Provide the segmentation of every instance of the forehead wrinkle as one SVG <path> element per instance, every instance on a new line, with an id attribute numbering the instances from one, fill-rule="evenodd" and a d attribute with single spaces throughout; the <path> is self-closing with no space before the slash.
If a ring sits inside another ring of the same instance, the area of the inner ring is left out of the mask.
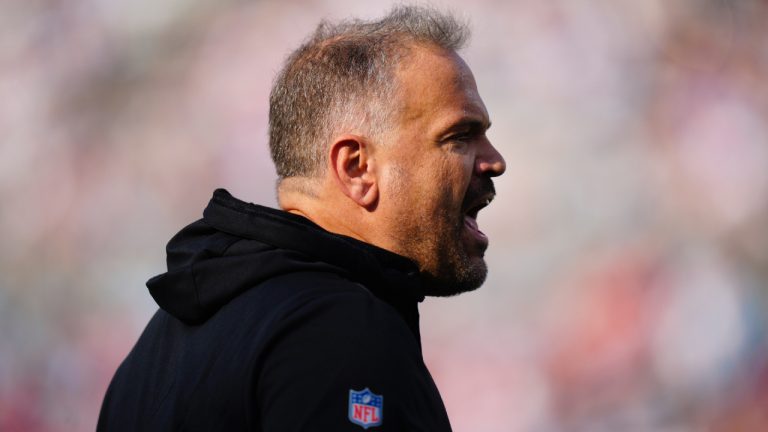
<path id="1" fill-rule="evenodd" d="M 469 86 L 471 81 L 456 74 L 455 70 L 450 72 L 440 71 L 431 76 L 412 76 L 404 77 L 398 93 L 399 105 L 404 119 L 411 120 L 430 114 L 438 114 L 447 110 L 460 113 L 464 116 L 486 118 L 484 106 L 474 86 Z M 439 89 L 435 87 L 434 81 L 440 81 L 442 85 Z M 449 78 L 448 73 L 455 75 Z"/>
<path id="2" fill-rule="evenodd" d="M 429 141 L 437 140 L 456 124 L 464 121 L 475 122 L 480 129 L 486 130 L 490 124 L 485 106 L 478 92 L 475 80 L 470 68 L 457 53 L 428 46 L 419 46 L 412 48 L 396 68 L 395 75 L 398 82 L 395 96 L 391 102 L 397 105 L 392 112 L 405 134 L 423 133 Z"/>

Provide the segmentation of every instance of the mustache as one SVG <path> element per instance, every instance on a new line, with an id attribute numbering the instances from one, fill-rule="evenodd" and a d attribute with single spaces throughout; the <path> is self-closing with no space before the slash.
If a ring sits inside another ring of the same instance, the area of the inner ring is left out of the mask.
<path id="1" fill-rule="evenodd" d="M 463 206 L 465 209 L 473 204 L 479 197 L 488 197 L 492 200 L 496 194 L 495 186 L 491 178 L 487 177 L 479 177 L 471 181 L 469 185 L 464 199 Z"/>

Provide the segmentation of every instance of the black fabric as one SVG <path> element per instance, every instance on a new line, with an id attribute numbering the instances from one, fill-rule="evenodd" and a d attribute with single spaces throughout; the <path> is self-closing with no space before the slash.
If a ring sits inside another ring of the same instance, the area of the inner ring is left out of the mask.
<path id="1" fill-rule="evenodd" d="M 363 428 L 348 419 L 350 391 L 368 390 L 383 397 L 382 424 L 368 428 L 374 431 L 450 431 L 450 426 L 442 401 L 422 358 L 419 331 L 418 303 L 423 300 L 417 268 L 410 260 L 363 242 L 328 232 L 300 216 L 239 201 L 222 189 L 215 191 L 202 219 L 189 225 L 170 240 L 167 249 L 168 272 L 148 280 L 149 291 L 160 307 L 116 373 L 105 396 L 96 430 L 100 431 L 359 431 Z"/>

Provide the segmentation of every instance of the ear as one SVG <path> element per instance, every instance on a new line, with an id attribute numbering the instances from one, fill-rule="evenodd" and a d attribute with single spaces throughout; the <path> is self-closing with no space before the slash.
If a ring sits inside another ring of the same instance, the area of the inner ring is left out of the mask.
<path id="1" fill-rule="evenodd" d="M 330 147 L 329 162 L 329 170 L 342 193 L 360 206 L 370 210 L 374 208 L 378 200 L 378 188 L 374 163 L 371 154 L 372 149 L 364 137 L 348 134 L 337 138 Z"/>

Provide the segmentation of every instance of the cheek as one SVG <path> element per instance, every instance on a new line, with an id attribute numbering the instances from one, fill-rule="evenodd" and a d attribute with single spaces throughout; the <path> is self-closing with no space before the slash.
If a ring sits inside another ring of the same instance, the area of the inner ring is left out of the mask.
<path id="1" fill-rule="evenodd" d="M 395 201 L 401 199 L 406 195 L 410 179 L 409 170 L 405 167 L 398 164 L 392 164 L 382 171 L 378 180 L 380 189 L 383 196 Z"/>
<path id="2" fill-rule="evenodd" d="M 447 161 L 444 165 L 440 175 L 442 179 L 442 187 L 450 198 L 450 202 L 457 203 L 461 207 L 472 176 L 473 163 L 468 157 L 462 157 Z"/>
<path id="3" fill-rule="evenodd" d="M 463 202 L 471 177 L 473 163 L 470 158 L 452 154 L 448 154 L 426 160 L 422 160 L 412 164 L 392 164 L 383 172 L 379 182 L 383 199 L 388 200 L 390 205 L 397 207 L 408 207 L 410 211 L 427 215 L 453 214 L 461 210 Z"/>

